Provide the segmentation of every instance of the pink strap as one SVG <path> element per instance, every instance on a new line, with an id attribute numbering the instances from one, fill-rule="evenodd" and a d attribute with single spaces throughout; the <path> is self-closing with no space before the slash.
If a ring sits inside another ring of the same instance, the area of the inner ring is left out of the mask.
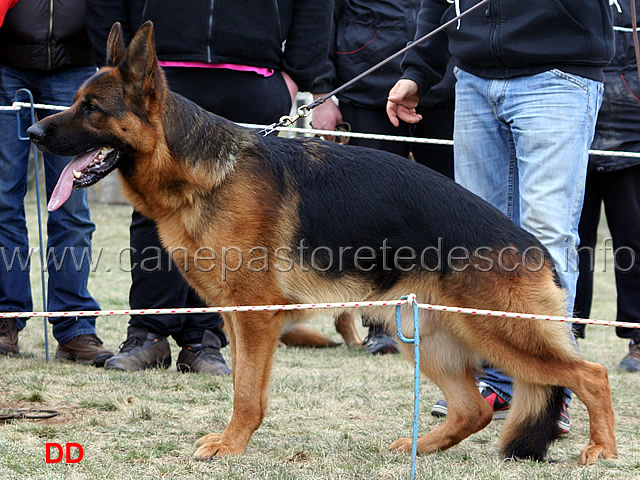
<path id="1" fill-rule="evenodd" d="M 159 61 L 159 65 L 163 67 L 184 67 L 207 68 L 219 68 L 240 71 L 254 72 L 265 77 L 269 77 L 274 74 L 274 70 L 269 68 L 259 67 L 244 65 L 229 64 L 225 63 L 219 64 L 215 64 L 203 62 L 177 61 Z"/>

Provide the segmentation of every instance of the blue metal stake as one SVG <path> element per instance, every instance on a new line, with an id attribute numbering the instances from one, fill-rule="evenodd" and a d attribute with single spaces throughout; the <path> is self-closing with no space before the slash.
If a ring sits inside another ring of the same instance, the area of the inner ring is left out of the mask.
<path id="1" fill-rule="evenodd" d="M 42 292 L 43 306 L 43 311 L 47 311 L 47 303 L 45 273 L 45 268 L 43 240 L 42 217 L 41 211 L 38 151 L 35 145 L 33 145 L 35 173 L 36 192 L 37 204 L 38 229 L 39 235 L 39 252 L 41 271 Z M 20 89 L 15 93 L 14 101 L 17 101 L 19 94 L 24 93 L 29 97 L 31 118 L 31 124 L 35 123 L 35 112 L 33 94 L 27 89 Z M 44 324 L 45 354 L 46 362 L 49 363 L 48 327 L 46 316 L 43 320 Z M 17 132 L 19 140 L 30 141 L 29 137 L 22 135 L 20 115 L 20 109 L 17 112 Z"/>
<path id="2" fill-rule="evenodd" d="M 420 376 L 420 347 L 419 320 L 419 312 L 417 302 L 414 294 L 401 297 L 401 300 L 412 298 L 411 304 L 413 308 L 414 318 L 414 338 L 410 339 L 404 336 L 402 332 L 401 317 L 401 305 L 396 306 L 396 325 L 398 337 L 403 343 L 414 344 L 414 360 L 415 364 L 414 377 L 414 410 L 413 425 L 412 448 L 412 458 L 411 479 L 415 480 L 416 468 L 417 444 L 418 437 L 419 417 Z"/>

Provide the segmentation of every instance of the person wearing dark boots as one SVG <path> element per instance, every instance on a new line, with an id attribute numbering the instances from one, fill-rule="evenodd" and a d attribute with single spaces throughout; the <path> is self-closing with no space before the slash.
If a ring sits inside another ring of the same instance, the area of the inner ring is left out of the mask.
<path id="1" fill-rule="evenodd" d="M 298 89 L 309 90 L 317 68 L 325 57 L 329 42 L 330 6 L 315 0 L 280 1 L 276 2 L 217 0 L 196 0 L 185 7 L 184 2 L 157 0 L 88 0 L 87 19 L 90 37 L 99 50 L 95 52 L 100 65 L 104 65 L 104 47 L 113 22 L 121 22 L 125 45 L 140 25 L 147 20 L 153 21 L 156 52 L 171 89 L 212 112 L 235 122 L 269 125 L 289 113 Z M 132 316 L 127 337 L 118 354 L 105 364 L 105 368 L 131 370 L 170 365 L 171 360 L 167 337 L 171 335 L 182 349 L 177 359 L 180 371 L 231 374 L 219 350 L 228 344 L 222 328 L 222 318 L 216 314 Z M 132 308 L 199 307 L 204 304 L 175 267 L 171 268 L 170 256 L 162 249 L 154 222 L 134 211 L 130 229 L 131 241 L 132 281 L 130 304 Z"/>
<path id="2" fill-rule="evenodd" d="M 171 365 L 171 350 L 167 337 L 172 336 L 181 349 L 177 364 L 178 369 L 184 372 L 205 372 L 215 375 L 227 375 L 232 373 L 219 350 L 228 344 L 222 328 L 222 320 L 219 314 L 174 315 L 132 315 L 129 322 L 127 338 L 116 355 L 105 363 L 105 368 L 132 371 L 158 367 L 167 367 Z M 153 222 L 138 212 L 134 210 L 130 229 L 130 247 L 132 284 L 130 288 L 130 305 L 132 309 L 163 308 L 177 306 L 202 307 L 206 306 L 185 280 L 161 245 Z"/>

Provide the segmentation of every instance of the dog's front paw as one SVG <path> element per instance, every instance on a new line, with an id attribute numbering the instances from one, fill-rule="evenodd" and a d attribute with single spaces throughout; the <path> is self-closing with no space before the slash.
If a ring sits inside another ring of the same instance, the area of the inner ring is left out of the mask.
<path id="1" fill-rule="evenodd" d="M 212 434 L 208 434 L 199 438 L 195 443 L 195 447 L 199 447 L 207 443 L 214 442 L 218 442 L 222 436 L 222 434 L 218 434 L 214 433 Z"/>
<path id="2" fill-rule="evenodd" d="M 202 461 L 209 460 L 218 457 L 244 453 L 245 449 L 244 447 L 240 447 L 231 443 L 222 441 L 222 434 L 209 434 L 202 437 L 196 441 L 196 445 L 197 449 L 194 455 L 194 459 Z"/>
<path id="3" fill-rule="evenodd" d="M 412 450 L 412 440 L 408 438 L 400 438 L 392 443 L 389 447 L 390 450 L 398 450 L 406 453 L 410 453 Z"/>
<path id="4" fill-rule="evenodd" d="M 610 459 L 617 458 L 617 454 L 615 449 L 611 449 L 602 445 L 594 444 L 590 444 L 585 448 L 581 451 L 580 458 L 580 463 L 584 465 L 591 465 L 597 463 L 598 459 L 601 458 Z"/>

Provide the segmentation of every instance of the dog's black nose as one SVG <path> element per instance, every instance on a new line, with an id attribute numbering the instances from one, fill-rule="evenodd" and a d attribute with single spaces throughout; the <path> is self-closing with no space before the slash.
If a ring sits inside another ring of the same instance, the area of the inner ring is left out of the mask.
<path id="1" fill-rule="evenodd" d="M 45 135 L 45 129 L 40 123 L 36 123 L 32 125 L 26 130 L 28 135 L 32 141 L 37 142 L 40 140 L 42 140 Z"/>

